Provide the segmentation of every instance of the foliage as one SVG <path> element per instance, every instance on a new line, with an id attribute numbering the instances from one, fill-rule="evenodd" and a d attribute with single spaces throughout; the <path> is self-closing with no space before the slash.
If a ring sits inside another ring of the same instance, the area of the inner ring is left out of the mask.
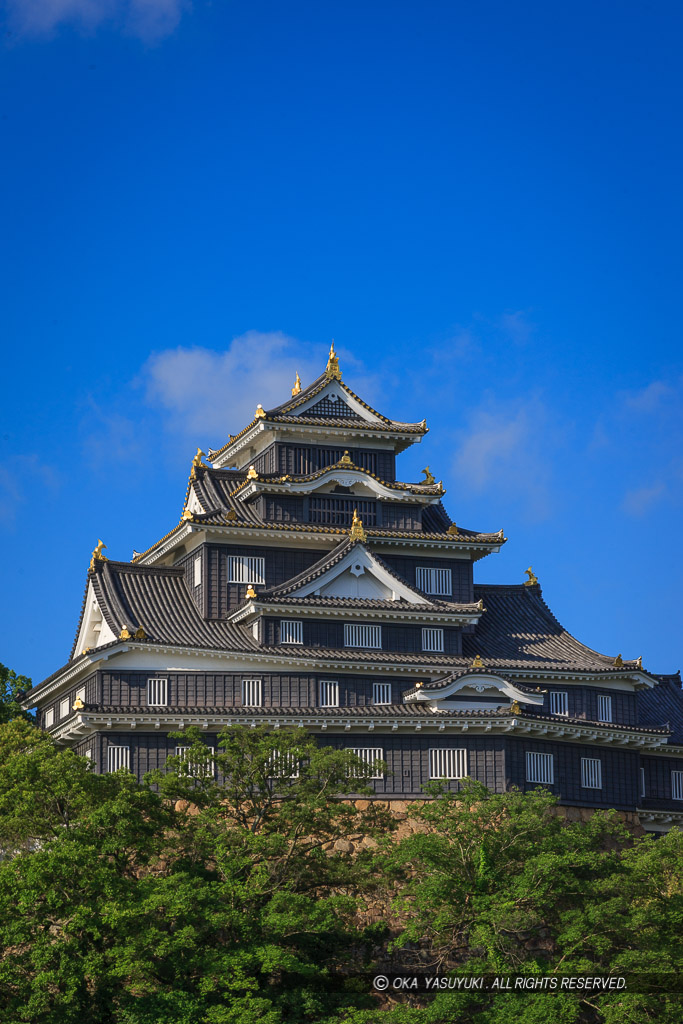
<path id="1" fill-rule="evenodd" d="M 23 693 L 31 689 L 33 680 L 25 676 L 17 676 L 15 672 L 4 665 L 0 662 L 0 723 L 8 722 L 17 719 L 33 721 L 33 716 L 22 709 L 19 700 Z"/>

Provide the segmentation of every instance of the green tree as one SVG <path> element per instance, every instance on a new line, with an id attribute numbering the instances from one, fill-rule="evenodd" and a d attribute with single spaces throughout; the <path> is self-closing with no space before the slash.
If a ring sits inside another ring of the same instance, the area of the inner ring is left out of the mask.
<path id="1" fill-rule="evenodd" d="M 24 675 L 17 676 L 15 672 L 4 665 L 0 662 L 0 724 L 15 719 L 21 719 L 33 722 L 33 716 L 22 709 L 19 702 L 20 696 L 32 688 L 32 680 Z"/>

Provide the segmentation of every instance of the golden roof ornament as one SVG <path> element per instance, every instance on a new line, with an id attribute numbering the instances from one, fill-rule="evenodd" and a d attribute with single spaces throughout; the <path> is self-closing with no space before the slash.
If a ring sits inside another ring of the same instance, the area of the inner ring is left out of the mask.
<path id="1" fill-rule="evenodd" d="M 297 370 L 296 375 L 295 383 L 291 390 L 292 397 L 298 395 L 302 390 L 300 378 Z"/>
<path id="2" fill-rule="evenodd" d="M 96 561 L 107 561 L 106 557 L 101 552 L 108 546 L 98 539 L 97 545 L 92 553 L 90 565 L 90 569 L 94 569 Z"/>
<path id="3" fill-rule="evenodd" d="M 483 599 L 480 598 L 480 599 L 477 604 L 477 606 L 478 610 L 482 612 L 487 611 L 484 607 Z"/>
<path id="4" fill-rule="evenodd" d="M 454 536 L 458 536 L 458 528 L 456 523 L 452 523 L 449 527 L 447 531 L 448 535 Z"/>
<path id="5" fill-rule="evenodd" d="M 133 638 L 128 628 L 124 626 L 121 630 L 119 635 L 119 639 L 123 640 L 127 640 Z"/>
<path id="6" fill-rule="evenodd" d="M 624 662 L 621 653 L 619 653 L 614 660 L 614 667 L 620 668 L 624 666 Z"/>
<path id="7" fill-rule="evenodd" d="M 515 698 L 510 705 L 509 709 L 510 713 L 517 715 L 521 713 L 521 707 L 518 701 Z"/>
<path id="8" fill-rule="evenodd" d="M 434 477 L 430 470 L 430 466 L 426 466 L 421 472 L 425 475 L 425 479 L 422 483 L 425 485 L 432 485 L 436 482 Z"/>
<path id="9" fill-rule="evenodd" d="M 258 474 L 253 464 L 249 468 L 247 474 L 247 480 L 258 480 Z"/>
<path id="10" fill-rule="evenodd" d="M 524 586 L 528 587 L 538 584 L 538 578 L 534 573 L 531 566 L 529 566 L 525 573 L 528 577 L 528 581 L 524 581 Z"/>
<path id="11" fill-rule="evenodd" d="M 181 519 L 181 521 L 192 521 L 194 516 L 193 512 L 190 509 L 186 508 L 183 512 Z"/>
<path id="12" fill-rule="evenodd" d="M 354 509 L 353 518 L 350 533 L 350 539 L 353 541 L 367 542 L 367 537 L 361 518 L 358 516 L 357 509 Z"/>
<path id="13" fill-rule="evenodd" d="M 236 511 L 231 507 L 227 512 L 225 518 L 230 521 L 237 520 L 237 515 Z"/>
<path id="14" fill-rule="evenodd" d="M 330 380 L 334 379 L 340 381 L 342 380 L 342 375 L 339 366 L 339 359 L 335 352 L 333 338 L 324 375 Z"/>
<path id="15" fill-rule="evenodd" d="M 134 637 L 137 640 L 144 640 L 149 639 L 143 627 L 140 625 L 136 631 L 135 630 Z"/>
<path id="16" fill-rule="evenodd" d="M 485 667 L 480 655 L 478 653 L 471 664 L 470 668 L 483 668 Z"/>
<path id="17" fill-rule="evenodd" d="M 415 688 L 417 689 L 421 689 L 424 685 L 423 682 L 419 681 L 415 684 Z"/>
<path id="18" fill-rule="evenodd" d="M 259 403 L 256 408 L 254 416 L 258 419 L 266 418 L 266 413 L 261 403 Z"/>
<path id="19" fill-rule="evenodd" d="M 642 656 L 639 656 L 636 660 L 636 664 L 639 669 L 642 669 Z"/>
<path id="20" fill-rule="evenodd" d="M 78 711 L 85 707 L 84 703 L 80 697 L 76 697 L 76 698 L 72 706 L 72 710 Z"/>
<path id="21" fill-rule="evenodd" d="M 247 588 L 246 593 L 246 597 L 251 599 L 255 599 L 258 595 L 251 584 Z"/>
<path id="22" fill-rule="evenodd" d="M 348 450 L 345 450 L 343 455 L 339 461 L 341 465 L 342 464 L 347 465 L 351 465 L 352 463 Z"/>
<path id="23" fill-rule="evenodd" d="M 199 448 L 197 448 L 197 451 L 192 461 L 191 468 L 190 479 L 195 479 L 197 474 L 196 473 L 197 468 L 202 466 L 202 457 L 206 454 Z"/>

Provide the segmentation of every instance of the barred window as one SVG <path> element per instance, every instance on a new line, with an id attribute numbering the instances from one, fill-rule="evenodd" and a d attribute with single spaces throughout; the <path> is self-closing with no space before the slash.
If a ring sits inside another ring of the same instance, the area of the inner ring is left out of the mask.
<path id="1" fill-rule="evenodd" d="M 383 760 L 383 752 L 382 748 L 373 748 L 366 747 L 362 748 L 344 748 L 348 751 L 352 753 L 361 760 L 366 767 L 372 767 L 374 762 Z M 350 769 L 348 778 L 354 778 L 367 777 L 358 769 Z M 374 773 L 368 777 L 371 779 L 381 779 L 384 777 L 382 772 L 375 768 Z"/>
<path id="2" fill-rule="evenodd" d="M 126 745 L 114 745 L 108 747 L 108 772 L 114 772 L 121 769 L 130 770 L 130 748 Z"/>
<path id="3" fill-rule="evenodd" d="M 253 706 L 257 707 L 262 706 L 262 679 L 251 678 L 242 680 L 242 706 Z"/>
<path id="4" fill-rule="evenodd" d="M 265 558 L 261 556 L 248 556 L 228 556 L 228 582 L 232 583 L 265 585 Z"/>
<path id="5" fill-rule="evenodd" d="M 280 625 L 280 643 L 285 644 L 303 644 L 302 622 L 297 620 L 281 620 Z"/>
<path id="6" fill-rule="evenodd" d="M 274 779 L 279 779 L 286 778 L 293 779 L 299 777 L 300 771 L 299 758 L 294 753 L 288 752 L 275 752 L 270 759 L 269 768 L 269 778 Z"/>
<path id="7" fill-rule="evenodd" d="M 199 556 L 194 559 L 194 586 L 196 587 L 201 584 L 201 556 Z"/>
<path id="8" fill-rule="evenodd" d="M 46 729 L 52 727 L 54 724 L 54 708 L 49 708 L 51 709 L 46 710 L 44 720 L 44 726 Z"/>
<path id="9" fill-rule="evenodd" d="M 339 706 L 339 685 L 338 681 L 324 680 L 320 680 L 320 707 L 335 707 Z"/>
<path id="10" fill-rule="evenodd" d="M 554 781 L 554 772 L 553 755 L 544 753 L 532 752 L 527 752 L 526 757 L 526 778 L 528 782 L 552 785 Z"/>
<path id="11" fill-rule="evenodd" d="M 86 696 L 86 690 L 85 685 L 76 691 L 75 698 L 77 700 L 79 700 L 85 704 Z"/>
<path id="12" fill-rule="evenodd" d="M 353 647 L 375 649 L 381 649 L 382 644 L 381 639 L 381 626 L 375 625 L 344 624 L 344 647 Z"/>
<path id="13" fill-rule="evenodd" d="M 448 748 L 430 748 L 429 753 L 430 779 L 461 779 L 467 775 L 467 752 L 465 748 L 452 749 Z"/>
<path id="14" fill-rule="evenodd" d="M 646 793 L 645 770 L 642 766 L 640 769 L 640 794 L 641 798 L 645 798 Z"/>
<path id="15" fill-rule="evenodd" d="M 598 695 L 598 721 L 602 722 L 611 723 L 612 721 L 612 696 Z"/>
<path id="16" fill-rule="evenodd" d="M 444 652 L 444 630 L 441 628 L 422 628 L 422 650 L 426 652 Z"/>
<path id="17" fill-rule="evenodd" d="M 683 800 L 683 771 L 679 770 L 672 770 L 671 775 L 671 783 L 672 799 L 677 800 Z"/>
<path id="18" fill-rule="evenodd" d="M 418 567 L 416 569 L 416 584 L 417 588 L 428 594 L 439 596 L 450 596 L 452 593 L 452 569 L 437 569 Z"/>
<path id="19" fill-rule="evenodd" d="M 168 704 L 167 695 L 167 678 L 148 678 L 147 691 L 147 703 L 151 706 L 164 706 Z"/>
<path id="20" fill-rule="evenodd" d="M 581 784 L 583 788 L 602 789 L 602 783 L 601 760 L 593 758 L 581 758 Z"/>
<path id="21" fill-rule="evenodd" d="M 211 756 L 210 760 L 204 763 L 196 763 L 191 765 L 192 774 L 197 778 L 210 778 L 214 776 L 215 772 L 215 764 L 213 759 L 216 749 L 212 746 L 207 746 L 206 749 Z M 175 751 L 175 755 L 183 762 L 187 762 L 191 746 L 176 746 Z"/>
<path id="22" fill-rule="evenodd" d="M 68 716 L 71 710 L 70 705 L 70 701 L 67 696 L 60 701 L 59 710 L 60 718 L 64 718 Z"/>
<path id="23" fill-rule="evenodd" d="M 391 683 L 373 683 L 373 704 L 380 705 L 387 704 L 391 704 Z"/>
<path id="24" fill-rule="evenodd" d="M 553 714 L 563 716 L 568 716 L 568 696 L 567 692 L 550 692 L 550 713 Z"/>

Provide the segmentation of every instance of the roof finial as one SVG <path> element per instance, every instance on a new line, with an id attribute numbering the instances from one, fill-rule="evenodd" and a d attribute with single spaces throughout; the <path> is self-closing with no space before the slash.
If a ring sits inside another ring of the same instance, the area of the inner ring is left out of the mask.
<path id="1" fill-rule="evenodd" d="M 435 483 L 435 479 L 433 475 L 430 470 L 430 466 L 426 466 L 421 472 L 425 475 L 425 479 L 423 482 L 424 485 L 431 485 Z"/>
<path id="2" fill-rule="evenodd" d="M 538 585 L 538 578 L 534 573 L 531 566 L 529 566 L 525 573 L 528 577 L 528 581 L 524 581 L 524 586 L 530 587 L 528 586 Z"/>
<path id="3" fill-rule="evenodd" d="M 101 552 L 108 546 L 98 539 L 96 548 L 93 550 L 90 565 L 90 569 L 95 569 L 95 561 L 107 561 L 106 557 Z"/>
<path id="4" fill-rule="evenodd" d="M 353 541 L 367 542 L 367 536 L 361 519 L 358 515 L 357 509 L 354 509 L 353 518 L 350 533 L 350 539 Z"/>
<path id="5" fill-rule="evenodd" d="M 470 668 L 483 668 L 485 667 L 480 655 L 477 654 L 471 664 Z"/>
<path id="6" fill-rule="evenodd" d="M 341 381 L 342 377 L 339 365 L 339 359 L 335 352 L 334 343 L 334 338 L 332 342 L 325 371 L 325 376 L 329 379 L 334 379 Z"/>
<path id="7" fill-rule="evenodd" d="M 261 403 L 258 403 L 254 415 L 255 418 L 266 418 L 266 413 Z"/>
<path id="8" fill-rule="evenodd" d="M 202 466 L 202 457 L 206 454 L 198 447 L 195 455 L 192 460 L 192 466 L 190 476 L 191 480 L 196 478 L 196 471 L 198 467 Z"/>
<path id="9" fill-rule="evenodd" d="M 620 668 L 624 666 L 623 658 L 622 657 L 621 653 L 619 653 L 614 660 L 614 667 Z"/>
<path id="10" fill-rule="evenodd" d="M 291 391 L 292 397 L 297 395 L 302 391 L 300 377 L 297 370 L 294 386 Z"/>

